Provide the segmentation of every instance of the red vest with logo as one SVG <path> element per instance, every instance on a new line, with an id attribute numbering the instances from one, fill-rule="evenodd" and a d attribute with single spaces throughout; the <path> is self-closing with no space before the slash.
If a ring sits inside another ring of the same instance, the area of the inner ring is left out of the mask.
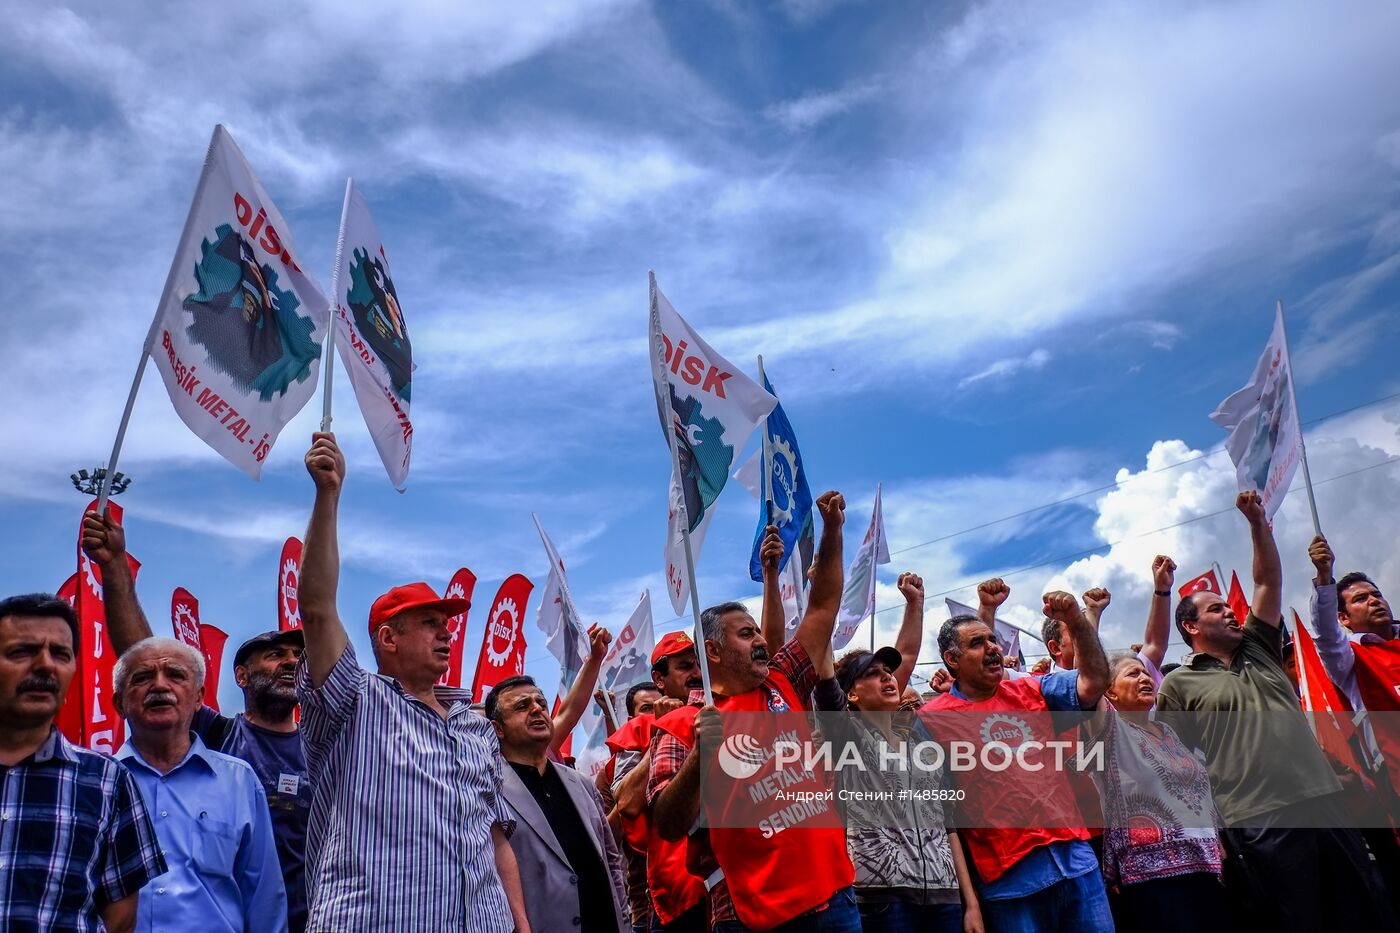
<path id="1" fill-rule="evenodd" d="M 1359 692 L 1367 710 L 1381 715 L 1370 717 L 1373 731 L 1390 777 L 1392 787 L 1400 791 L 1400 639 L 1393 639 L 1377 644 L 1351 643 L 1354 657 L 1354 672 Z"/>
<path id="2" fill-rule="evenodd" d="M 980 756 L 976 769 L 958 780 L 966 796 L 965 806 L 973 822 L 995 822 L 996 827 L 958 827 L 960 838 L 965 839 L 982 882 L 993 882 L 1034 849 L 1058 841 L 1089 839 L 1067 772 L 1057 768 L 1054 753 L 1047 749 L 1025 756 L 1028 764 L 1041 763 L 1041 771 L 1022 771 L 1014 764 L 1002 771 L 982 767 Z M 923 707 L 921 717 L 935 738 L 948 750 L 951 742 L 967 742 L 977 749 L 996 741 L 1015 751 L 1025 741 L 1047 742 L 1066 738 L 1057 734 L 1037 678 L 1003 679 L 993 696 L 977 703 L 944 692 Z M 1065 753 L 1066 768 L 1072 768 L 1073 750 Z"/>
<path id="3" fill-rule="evenodd" d="M 753 814 L 757 805 L 764 816 L 757 827 L 710 826 L 710 845 L 723 872 L 737 916 L 746 926 L 759 931 L 769 930 L 826 903 L 837 892 L 854 883 L 854 870 L 848 854 L 845 832 L 832 800 L 820 801 L 819 810 L 795 822 L 815 817 L 812 826 L 794 826 L 788 816 L 801 806 L 806 814 L 813 805 L 793 804 L 777 798 L 755 804 L 749 790 L 777 770 L 771 755 L 748 780 L 727 778 L 716 763 L 705 779 L 729 788 L 726 800 L 719 805 L 719 813 Z M 783 724 L 797 728 L 799 742 L 811 742 L 810 729 L 802 712 L 805 706 L 784 675 L 772 670 L 765 686 L 783 699 L 791 712 L 783 715 Z M 664 716 L 656 725 L 694 749 L 697 707 L 688 706 Z M 766 713 L 769 709 L 761 688 L 734 697 L 715 697 L 715 706 L 724 713 Z M 829 794 L 833 788 L 828 774 L 819 769 L 802 779 L 782 783 L 787 794 Z M 707 799 L 714 803 L 713 790 Z"/>

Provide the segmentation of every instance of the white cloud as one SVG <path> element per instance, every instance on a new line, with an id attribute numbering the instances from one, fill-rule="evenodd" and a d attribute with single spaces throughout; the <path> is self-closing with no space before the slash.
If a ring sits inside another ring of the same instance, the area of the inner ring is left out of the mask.
<path id="1" fill-rule="evenodd" d="M 958 388 L 965 389 L 980 382 L 990 380 L 1005 380 L 1019 373 L 1027 371 L 1033 372 L 1042 369 L 1051 359 L 1051 354 L 1043 348 L 1037 348 L 1024 357 L 1013 357 L 997 360 L 985 368 L 959 381 Z"/>
<path id="2" fill-rule="evenodd" d="M 790 132 L 799 132 L 807 130 L 834 117 L 847 112 L 859 104 L 870 99 L 879 93 L 880 85 L 873 83 L 863 83 L 833 91 L 809 94 L 769 106 L 764 112 L 765 117 L 778 123 Z"/>

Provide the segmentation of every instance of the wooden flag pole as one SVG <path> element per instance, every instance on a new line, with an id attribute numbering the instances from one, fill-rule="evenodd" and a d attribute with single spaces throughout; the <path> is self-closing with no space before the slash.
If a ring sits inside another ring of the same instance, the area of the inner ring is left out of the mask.
<path id="1" fill-rule="evenodd" d="M 1277 312 L 1282 330 L 1285 350 L 1289 355 L 1289 370 L 1287 374 L 1291 399 L 1298 424 L 1300 460 L 1314 529 L 1316 535 L 1322 534 L 1307 458 L 1301 413 L 1298 405 L 1286 324 L 1282 301 L 1280 298 L 1277 302 Z"/>
<path id="2" fill-rule="evenodd" d="M 656 296 L 657 290 L 654 272 L 648 270 L 652 345 L 656 352 L 653 364 L 660 376 L 660 381 L 657 385 L 659 412 L 664 419 L 664 430 L 668 441 L 674 474 L 679 484 L 681 474 L 677 443 L 672 423 L 674 416 L 669 397 L 670 391 Z M 695 576 L 694 561 L 689 530 L 689 517 L 682 492 L 679 506 L 682 519 L 680 523 L 693 618 L 694 635 L 697 657 L 701 671 L 705 703 L 712 706 L 714 702 L 709 665 L 707 657 Z"/>
<path id="3" fill-rule="evenodd" d="M 347 178 L 340 226 L 331 281 L 331 292 L 328 312 L 328 328 L 323 350 L 323 408 L 320 432 L 329 432 L 332 420 L 332 392 L 334 361 L 335 335 L 338 328 L 338 302 L 340 271 L 342 265 L 346 231 L 346 222 L 353 186 L 353 178 Z"/>

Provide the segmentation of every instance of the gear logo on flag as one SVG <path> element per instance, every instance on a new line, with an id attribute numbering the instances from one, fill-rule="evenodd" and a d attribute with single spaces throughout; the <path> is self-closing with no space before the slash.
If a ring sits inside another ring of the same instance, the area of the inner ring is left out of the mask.
<path id="1" fill-rule="evenodd" d="M 672 426 L 676 436 L 681 485 L 690 531 L 695 532 L 709 506 L 718 496 L 728 477 L 728 471 L 733 461 L 734 448 L 723 441 L 724 426 L 719 419 L 703 416 L 701 399 L 693 397 L 678 398 L 675 387 L 670 386 Z"/>
<path id="2" fill-rule="evenodd" d="M 503 666 L 513 650 L 516 634 L 520 620 L 519 611 L 513 599 L 505 597 L 498 605 L 496 614 L 489 623 L 490 633 L 486 648 L 488 662 L 493 666 Z"/>
<path id="3" fill-rule="evenodd" d="M 372 257 L 366 250 L 354 249 L 350 271 L 351 285 L 345 296 L 354 316 L 357 329 L 374 350 L 388 373 L 393 391 L 402 400 L 409 401 L 411 394 L 411 344 L 393 281 L 388 272 L 387 261 L 381 245 L 379 257 Z"/>
<path id="4" fill-rule="evenodd" d="M 450 617 L 448 621 L 452 642 L 458 641 L 466 614 L 465 613 Z M 459 583 L 453 582 L 444 593 L 444 599 L 462 599 L 466 598 L 465 588 Z"/>
<path id="5" fill-rule="evenodd" d="M 296 560 L 289 558 L 284 563 L 282 567 L 282 579 L 279 589 L 282 601 L 283 616 L 295 627 L 300 627 L 299 602 L 298 594 L 299 584 L 298 574 L 299 570 Z"/>
<path id="6" fill-rule="evenodd" d="M 227 224 L 217 226 L 214 241 L 202 240 L 202 258 L 193 271 L 199 290 L 185 297 L 182 307 L 193 316 L 186 333 L 207 352 L 209 365 L 229 376 L 244 392 L 256 391 L 263 402 L 270 401 L 274 395 L 285 395 L 291 384 L 307 379 L 322 350 L 312 336 L 316 326 L 311 318 L 297 313 L 300 302 L 294 292 L 280 288 L 278 274 L 272 266 L 258 261 L 254 244 Z"/>
<path id="7" fill-rule="evenodd" d="M 97 600 L 102 600 L 104 596 L 103 586 L 96 576 L 92 562 L 86 553 L 80 553 L 82 570 L 85 583 L 90 591 Z"/>
<path id="8" fill-rule="evenodd" d="M 174 610 L 174 621 L 179 631 L 181 640 L 190 645 L 196 645 L 200 643 L 197 623 L 192 609 L 189 604 L 182 602 L 175 605 Z"/>
<path id="9" fill-rule="evenodd" d="M 772 464 L 772 473 L 769 484 L 774 510 L 774 523 L 780 527 L 787 525 L 793 518 L 797 465 L 795 455 L 785 437 L 774 437 L 771 442 Z"/>

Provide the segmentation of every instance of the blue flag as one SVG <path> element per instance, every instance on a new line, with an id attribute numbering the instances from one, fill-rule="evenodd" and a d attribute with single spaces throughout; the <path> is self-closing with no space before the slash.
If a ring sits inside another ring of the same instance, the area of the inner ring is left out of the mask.
<path id="1" fill-rule="evenodd" d="M 767 503 L 772 501 L 772 523 L 777 526 L 784 545 L 784 552 L 779 570 L 783 569 L 794 552 L 796 543 L 810 520 L 813 502 L 793 429 L 779 403 L 767 417 L 764 428 L 766 448 L 761 476 L 760 515 L 750 563 L 751 579 L 761 581 L 760 549 L 768 522 Z M 776 395 L 765 374 L 764 387 L 768 393 Z"/>

